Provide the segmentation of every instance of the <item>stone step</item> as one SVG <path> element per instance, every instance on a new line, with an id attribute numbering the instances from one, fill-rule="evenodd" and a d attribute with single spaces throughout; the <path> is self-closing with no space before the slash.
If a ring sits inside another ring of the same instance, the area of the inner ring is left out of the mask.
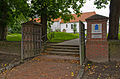
<path id="1" fill-rule="evenodd" d="M 54 55 L 42 55 L 44 56 L 51 59 L 52 57 L 52 59 L 56 59 L 67 60 L 79 60 L 79 57 L 71 56 L 66 56 Z"/>
<path id="2" fill-rule="evenodd" d="M 110 78 L 106 75 L 101 75 L 100 78 L 98 78 L 98 75 L 95 75 L 91 76 L 85 76 L 81 79 L 118 79 L 120 78 L 119 76 L 114 76 L 110 75 Z M 107 74 L 108 74 L 108 73 L 107 72 Z"/>
<path id="3" fill-rule="evenodd" d="M 69 47 L 80 47 L 77 45 L 64 45 L 56 44 L 52 44 L 50 45 L 46 45 L 49 46 L 58 46 Z"/>
<path id="4" fill-rule="evenodd" d="M 61 52 L 51 51 L 47 51 L 48 54 L 57 55 L 79 55 L 79 53 L 73 52 Z"/>
<path id="5" fill-rule="evenodd" d="M 70 50 L 66 49 L 56 49 L 52 48 L 54 49 L 50 48 L 52 49 L 47 49 L 45 50 L 50 51 L 63 52 L 76 52 L 74 53 L 78 52 L 79 54 L 79 50 L 74 50 L 68 49 Z"/>
<path id="6" fill-rule="evenodd" d="M 75 50 L 79 50 L 79 47 L 70 47 L 64 46 L 66 47 L 62 46 L 49 46 L 46 48 L 50 48 L 59 49 L 70 49 Z"/>

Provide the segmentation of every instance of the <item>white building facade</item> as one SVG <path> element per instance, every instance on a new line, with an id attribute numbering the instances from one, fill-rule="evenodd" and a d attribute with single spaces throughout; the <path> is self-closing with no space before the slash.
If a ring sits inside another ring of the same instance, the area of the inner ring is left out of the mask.
<path id="1" fill-rule="evenodd" d="M 91 16 L 97 14 L 94 12 L 85 12 L 87 13 L 82 13 L 80 17 L 76 17 L 78 16 L 75 14 L 73 14 L 73 15 L 75 19 L 68 21 L 70 22 L 64 23 L 64 21 L 59 18 L 52 21 L 54 21 L 54 22 L 52 26 L 51 27 L 52 30 L 55 31 L 59 29 L 61 32 L 73 33 L 74 31 L 73 32 L 74 24 L 76 25 L 76 32 L 79 32 L 79 20 L 83 22 L 85 25 L 85 29 L 87 29 L 87 21 L 86 23 L 85 19 Z"/>
<path id="2" fill-rule="evenodd" d="M 61 29 L 60 27 L 62 33 L 65 29 L 67 33 L 73 33 L 74 31 L 73 32 L 74 24 L 76 25 L 76 31 L 78 34 L 79 30 L 79 22 L 74 22 L 70 23 L 61 23 Z M 87 29 L 87 23 L 86 22 L 82 22 L 85 24 L 85 29 Z"/>

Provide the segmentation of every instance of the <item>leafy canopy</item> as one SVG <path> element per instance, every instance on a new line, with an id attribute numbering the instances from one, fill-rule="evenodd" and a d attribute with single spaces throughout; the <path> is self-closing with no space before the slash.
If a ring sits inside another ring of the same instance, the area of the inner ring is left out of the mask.
<path id="1" fill-rule="evenodd" d="M 73 18 L 71 14 L 71 12 L 69 8 L 72 8 L 76 14 L 80 13 L 80 9 L 83 5 L 85 2 L 85 0 L 32 0 L 31 3 L 31 14 L 32 12 L 31 17 L 33 17 L 33 18 L 37 16 L 38 17 L 42 16 L 40 15 L 42 14 L 46 14 L 47 16 L 47 20 L 51 20 L 51 18 L 54 19 L 61 17 L 63 19 L 68 21 L 69 20 L 71 19 L 69 18 Z M 47 10 L 45 11 L 42 10 L 45 8 L 47 8 Z"/>
<path id="2" fill-rule="evenodd" d="M 108 6 L 109 2 L 110 1 L 112 0 L 95 0 L 94 3 L 94 4 L 98 6 L 95 8 L 98 8 L 99 9 L 104 7 L 105 8 L 107 4 Z"/>
<path id="3" fill-rule="evenodd" d="M 3 23 L 3 25 L 7 25 L 15 20 L 14 19 L 14 18 L 18 18 L 18 16 L 22 14 L 22 15 L 27 16 L 28 16 L 29 7 L 27 1 L 28 0 L 0 0 L 0 23 Z"/>

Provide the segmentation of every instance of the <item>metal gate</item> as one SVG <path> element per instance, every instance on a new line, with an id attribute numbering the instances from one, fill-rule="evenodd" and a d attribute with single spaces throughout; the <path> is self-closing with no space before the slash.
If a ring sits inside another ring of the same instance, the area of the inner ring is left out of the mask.
<path id="1" fill-rule="evenodd" d="M 80 56 L 80 65 L 82 65 L 85 59 L 85 26 L 82 21 L 79 21 L 79 44 L 80 42 L 79 48 L 80 52 L 79 50 Z"/>
<path id="2" fill-rule="evenodd" d="M 21 51 L 21 59 L 24 59 L 36 56 L 36 55 L 40 54 L 41 42 L 41 32 L 42 34 L 41 29 L 41 24 L 31 21 L 28 22 L 23 24 L 22 27 L 22 36 Z"/>

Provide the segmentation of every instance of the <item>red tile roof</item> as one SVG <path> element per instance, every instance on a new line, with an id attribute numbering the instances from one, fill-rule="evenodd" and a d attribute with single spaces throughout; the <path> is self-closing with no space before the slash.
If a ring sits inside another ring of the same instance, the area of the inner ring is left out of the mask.
<path id="1" fill-rule="evenodd" d="M 72 23 L 75 22 L 79 22 L 80 19 L 83 23 L 84 22 L 86 21 L 84 20 L 91 16 L 96 14 L 96 12 L 84 12 L 86 13 L 82 13 L 78 18 L 76 14 L 72 14 L 74 17 L 74 19 L 72 19 L 68 22 Z M 34 21 L 39 22 L 40 22 L 42 21 L 38 18 L 34 18 Z M 55 19 L 53 20 L 52 18 L 52 21 L 57 22 L 61 19 L 59 18 Z M 63 18 L 60 23 L 64 23 L 64 22 Z"/>
<path id="2" fill-rule="evenodd" d="M 78 18 L 76 14 L 72 14 L 74 17 L 74 19 L 72 19 L 68 22 L 72 23 L 75 22 L 79 22 L 80 19 L 82 22 L 85 22 L 85 19 L 91 16 L 96 14 L 96 12 L 84 12 L 86 13 L 82 13 Z M 64 20 L 62 18 L 61 23 L 64 23 Z"/>
<path id="3" fill-rule="evenodd" d="M 55 19 L 53 20 L 52 18 L 52 21 L 57 22 L 61 19 L 59 18 Z"/>
<path id="4" fill-rule="evenodd" d="M 35 21 L 39 23 L 41 22 L 40 18 L 34 18 L 33 21 Z"/>
<path id="5" fill-rule="evenodd" d="M 42 21 L 38 18 L 34 18 L 34 20 L 32 21 L 40 22 Z M 52 18 L 51 21 L 57 22 L 61 19 L 59 18 L 53 20 Z"/>

